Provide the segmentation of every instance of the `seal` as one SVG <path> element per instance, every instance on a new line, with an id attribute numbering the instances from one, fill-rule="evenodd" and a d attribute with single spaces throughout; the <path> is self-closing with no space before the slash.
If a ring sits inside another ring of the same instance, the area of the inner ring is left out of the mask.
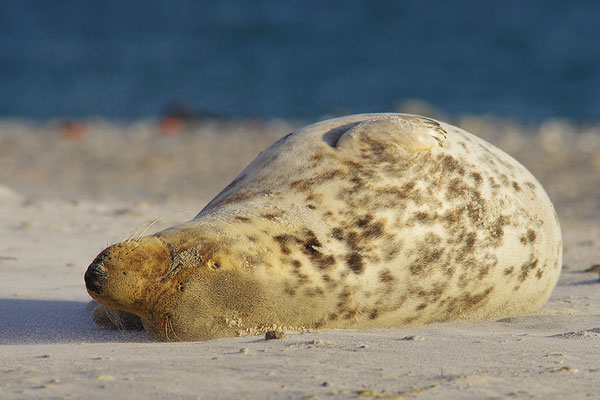
<path id="1" fill-rule="evenodd" d="M 562 241 L 558 219 L 550 200 L 538 181 L 517 161 L 485 141 L 454 126 L 423 117 L 403 114 L 362 114 L 327 120 L 297 130 L 276 141 L 253 161 L 192 220 L 151 235 L 112 245 L 98 255 L 84 274 L 89 295 L 102 305 L 95 319 L 102 320 L 102 311 L 119 310 L 129 320 L 139 317 L 146 331 L 156 340 L 199 340 L 280 330 L 300 330 L 310 328 L 366 328 L 399 327 L 462 319 L 472 321 L 530 313 L 539 308 L 548 298 L 557 281 L 562 265 Z"/>

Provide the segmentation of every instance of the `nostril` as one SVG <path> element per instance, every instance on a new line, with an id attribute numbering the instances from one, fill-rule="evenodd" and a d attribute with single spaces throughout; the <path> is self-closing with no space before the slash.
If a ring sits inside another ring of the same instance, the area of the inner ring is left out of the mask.
<path id="1" fill-rule="evenodd" d="M 93 262 L 88 268 L 84 276 L 85 285 L 88 290 L 97 294 L 100 294 L 103 286 L 106 280 L 106 272 L 99 262 Z"/>
<path id="2" fill-rule="evenodd" d="M 101 264 L 102 263 L 94 262 L 88 267 L 88 272 L 92 273 L 93 274 L 101 276 L 105 276 L 106 274 L 106 272 Z"/>

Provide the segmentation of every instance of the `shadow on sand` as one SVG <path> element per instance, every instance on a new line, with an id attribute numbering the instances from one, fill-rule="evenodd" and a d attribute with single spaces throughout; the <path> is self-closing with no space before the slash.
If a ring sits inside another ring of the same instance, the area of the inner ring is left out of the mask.
<path id="1" fill-rule="evenodd" d="M 0 299 L 0 345 L 36 344 L 49 343 L 76 343 L 86 342 L 90 343 L 109 342 L 146 342 L 150 340 L 145 332 L 120 331 L 103 329 L 95 326 L 86 307 L 88 302 L 37 300 L 11 299 Z"/>

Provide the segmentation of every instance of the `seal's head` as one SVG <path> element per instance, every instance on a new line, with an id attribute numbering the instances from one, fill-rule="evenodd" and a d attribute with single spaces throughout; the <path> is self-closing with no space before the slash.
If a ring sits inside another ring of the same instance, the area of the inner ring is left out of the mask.
<path id="1" fill-rule="evenodd" d="M 169 244 L 157 236 L 149 236 L 112 245 L 100 253 L 87 269 L 84 279 L 88 292 L 93 299 L 106 307 L 129 312 L 139 316 L 149 334 L 159 340 L 200 340 L 212 337 L 231 336 L 235 331 L 231 322 L 242 316 L 251 315 L 258 304 L 261 290 L 254 281 L 240 271 L 238 264 L 224 253 L 223 249 L 207 240 L 186 249 Z M 233 316 L 231 308 L 238 311 Z"/>
<path id="2" fill-rule="evenodd" d="M 100 253 L 93 261 L 85 273 L 85 281 L 88 292 L 96 301 L 107 306 L 134 313 L 145 319 L 150 318 L 150 311 L 143 305 L 148 303 L 156 292 L 157 284 L 161 281 L 161 277 L 169 267 L 172 261 L 171 255 L 166 245 L 156 237 L 146 237 L 112 245 Z"/>

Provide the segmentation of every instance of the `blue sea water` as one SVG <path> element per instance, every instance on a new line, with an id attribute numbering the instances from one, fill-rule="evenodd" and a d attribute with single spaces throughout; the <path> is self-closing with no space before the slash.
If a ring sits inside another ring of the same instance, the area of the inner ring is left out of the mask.
<path id="1" fill-rule="evenodd" d="M 581 121 L 600 121 L 600 2 L 595 0 L 446 1 L 442 0 L 384 1 L 224 0 L 220 1 L 32 0 L 1 0 L 0 5 L 0 116 L 39 119 L 100 115 L 108 118 L 130 120 L 161 115 L 167 105 L 176 101 L 199 112 L 230 116 L 253 116 L 312 119 L 339 110 L 347 112 L 392 111 L 403 99 L 420 98 L 449 114 L 490 113 L 527 121 L 558 117 Z"/>

